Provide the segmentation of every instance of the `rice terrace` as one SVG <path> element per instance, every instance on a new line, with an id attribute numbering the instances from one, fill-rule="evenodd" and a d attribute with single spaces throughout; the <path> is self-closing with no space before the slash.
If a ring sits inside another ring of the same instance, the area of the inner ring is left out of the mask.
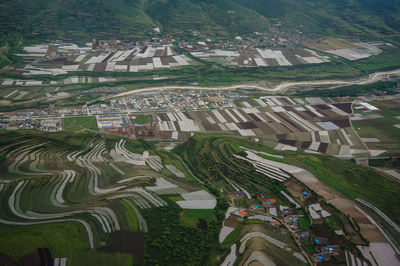
<path id="1" fill-rule="evenodd" d="M 106 1 L 48 0 L 2 0 L 0 4 L 0 266 L 126 266 L 163 265 L 276 266 L 310 265 L 315 266 L 400 266 L 400 0 L 310 0 L 306 1 L 284 0 L 110 0 Z"/>

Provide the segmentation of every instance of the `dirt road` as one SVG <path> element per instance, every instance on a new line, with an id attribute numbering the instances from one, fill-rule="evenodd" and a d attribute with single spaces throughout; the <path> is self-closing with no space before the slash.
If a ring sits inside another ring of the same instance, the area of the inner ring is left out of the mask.
<path id="1" fill-rule="evenodd" d="M 282 91 L 292 87 L 303 86 L 330 85 L 363 85 L 373 83 L 383 79 L 389 76 L 400 76 L 400 69 L 384 72 L 378 72 L 371 74 L 366 78 L 362 78 L 357 80 L 350 81 L 338 80 L 327 80 L 315 81 L 293 82 L 288 82 L 282 83 L 274 87 L 268 87 L 256 84 L 246 84 L 246 83 L 234 85 L 217 87 L 210 87 L 188 86 L 165 86 L 153 87 L 141 88 L 128 91 L 124 92 L 111 96 L 111 98 L 126 96 L 131 94 L 155 91 L 172 90 L 179 89 L 202 90 L 230 90 L 242 88 L 246 88 L 257 89 L 272 92 Z"/>

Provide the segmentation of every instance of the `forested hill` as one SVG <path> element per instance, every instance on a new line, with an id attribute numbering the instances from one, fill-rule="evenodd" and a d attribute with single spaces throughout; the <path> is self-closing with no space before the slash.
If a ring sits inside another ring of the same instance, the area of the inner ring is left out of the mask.
<path id="1" fill-rule="evenodd" d="M 68 39 L 88 39 L 92 36 L 132 36 L 142 34 L 158 26 L 164 31 L 190 32 L 194 30 L 199 31 L 209 36 L 231 36 L 248 32 L 261 31 L 276 23 L 281 22 L 283 27 L 300 30 L 312 36 L 341 35 L 352 36 L 384 35 L 389 36 L 396 36 L 400 31 L 400 0 L 243 0 L 87 0 L 83 1 L 73 0 L 1 0 L 0 5 L 0 36 L 2 41 L 21 36 L 32 38 L 58 37 Z"/>

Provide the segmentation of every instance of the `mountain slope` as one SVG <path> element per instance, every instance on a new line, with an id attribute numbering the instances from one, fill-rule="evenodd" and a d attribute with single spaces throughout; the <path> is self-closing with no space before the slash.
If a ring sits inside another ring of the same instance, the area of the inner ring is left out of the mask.
<path id="1" fill-rule="evenodd" d="M 383 34 L 393 34 L 399 30 L 400 22 L 400 13 L 399 1 L 393 0 L 337 0 L 333 1 L 329 0 L 310 1 L 276 0 L 233 0 L 242 5 L 257 11 L 264 16 L 271 17 L 281 20 L 287 26 L 291 28 L 297 28 L 301 25 L 305 32 L 318 35 L 329 34 L 359 34 L 367 29 L 373 30 Z"/>
<path id="2" fill-rule="evenodd" d="M 227 36 L 231 33 L 241 33 L 265 30 L 268 24 L 267 18 L 248 8 L 229 0 L 173 0 L 167 1 L 153 0 L 148 5 L 146 11 L 152 18 L 160 23 L 163 28 L 171 30 L 184 30 L 199 31 L 207 33 L 213 33 L 217 35 L 223 35 Z"/>
<path id="3" fill-rule="evenodd" d="M 290 0 L 106 0 L 88 0 L 84 1 L 72 0 L 3 0 L 0 4 L 0 36 L 3 41 L 13 36 L 18 35 L 29 37 L 56 37 L 78 39 L 88 39 L 98 36 L 130 36 L 145 33 L 156 25 L 167 31 L 185 32 L 199 31 L 211 36 L 226 36 L 264 30 L 272 23 L 281 22 L 283 27 L 300 30 L 307 34 L 320 37 L 328 35 L 364 36 L 372 35 L 398 35 L 400 31 L 400 0 L 306 0 L 302 1 Z"/>
<path id="4" fill-rule="evenodd" d="M 16 32 L 28 36 L 52 36 L 66 38 L 77 38 L 86 37 L 91 34 L 104 35 L 108 34 L 117 35 L 134 34 L 151 29 L 154 25 L 151 18 L 143 11 L 141 1 L 135 0 L 87 0 L 83 1 L 73 0 L 30 0 L 26 1 L 22 0 L 6 0 L 0 2 L 0 32 L 5 35 L 11 35 Z"/>

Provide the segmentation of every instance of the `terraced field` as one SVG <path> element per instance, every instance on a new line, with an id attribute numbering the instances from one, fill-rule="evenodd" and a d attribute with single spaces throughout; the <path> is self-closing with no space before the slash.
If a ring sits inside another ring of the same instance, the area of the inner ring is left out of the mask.
<path id="1" fill-rule="evenodd" d="M 204 265 L 262 262 L 273 262 L 282 265 L 306 264 L 310 261 L 304 250 L 290 238 L 295 232 L 286 225 L 275 227 L 274 223 L 284 223 L 283 211 L 290 207 L 300 216 L 301 229 L 311 227 L 304 204 L 293 192 L 293 184 L 297 182 L 301 189 L 308 189 L 333 206 L 321 203 L 335 217 L 342 215 L 343 219 L 334 228 L 342 228 L 351 221 L 344 213 L 363 226 L 350 232 L 351 240 L 340 240 L 347 251 L 355 255 L 357 251 L 351 241 L 356 241 L 357 245 L 365 245 L 359 234 L 376 242 L 386 241 L 383 237 L 371 234 L 374 225 L 361 217 L 353 199 L 359 198 L 373 205 L 396 224 L 398 212 L 396 196 L 400 187 L 382 174 L 370 169 L 324 155 L 275 150 L 241 138 L 216 135 L 196 135 L 171 151 L 156 149 L 154 143 L 89 133 L 81 134 L 0 131 L 0 200 L 0 236 L 9 240 L 0 244 L 0 261 L 7 259 L 19 262 L 34 258 L 38 263 L 43 252 L 55 262 L 70 265 L 85 265 L 84 253 L 91 265 L 113 260 L 120 265 L 130 265 L 134 262 L 139 264 Z M 278 207 L 260 211 L 255 206 L 266 199 L 275 199 Z M 239 209 L 246 209 L 248 218 L 238 217 Z M 376 196 L 373 190 L 386 190 L 386 195 Z M 242 197 L 235 200 L 234 193 L 242 193 Z M 50 231 L 54 238 L 48 236 Z"/>
<path id="2" fill-rule="evenodd" d="M 164 167 L 163 161 L 151 145 L 135 141 L 103 137 L 99 135 L 68 135 L 64 134 L 42 135 L 27 132 L 21 133 L 0 132 L 0 158 L 1 162 L 0 193 L 1 202 L 0 227 L 0 236 L 7 236 L 8 241 L 1 241 L 0 250 L 5 256 L 17 261 L 27 256 L 36 256 L 35 248 L 48 247 L 52 255 L 69 260 L 76 261 L 82 251 L 94 250 L 87 255 L 95 259 L 101 257 L 110 250 L 114 252 L 106 255 L 122 260 L 121 253 L 138 262 L 143 262 L 145 241 L 143 235 L 147 233 L 151 224 L 158 221 L 146 219 L 147 210 L 165 207 L 171 204 L 177 206 L 173 201 L 168 203 L 163 194 L 207 193 L 195 184 L 182 178 L 175 185 L 174 180 L 179 178 Z M 76 246 L 66 245 L 64 249 L 51 238 L 33 237 L 34 233 L 40 235 L 49 230 L 58 238 L 65 238 L 61 243 L 68 242 L 71 237 L 78 235 L 71 243 L 77 242 Z M 169 164 L 180 171 L 186 171 L 180 164 L 174 165 L 170 160 Z M 210 208 L 208 204 L 204 209 L 211 209 L 211 217 L 214 217 L 215 204 Z M 17 249 L 11 249 L 8 243 L 17 245 Z M 21 232 L 26 232 L 26 236 L 21 236 Z M 200 201 L 198 208 L 203 209 Z M 136 232 L 133 236 L 127 232 Z M 30 248 L 28 242 L 33 239 Z M 9 232 L 16 232 L 15 237 Z M 134 247 L 135 252 L 128 251 Z M 137 150 L 129 150 L 136 146 Z M 208 196 L 215 201 L 214 196 Z M 118 241 L 114 243 L 116 236 Z"/>
<path id="3" fill-rule="evenodd" d="M 348 243 L 340 242 L 341 247 L 349 252 L 356 245 L 373 250 L 375 244 L 379 243 L 391 250 L 389 243 L 398 236 L 393 226 L 385 225 L 382 232 L 393 235 L 392 240 L 384 236 L 373 221 L 364 214 L 353 200 L 361 198 L 366 202 L 373 204 L 375 209 L 385 214 L 392 225 L 398 224 L 398 201 L 396 196 L 400 188 L 399 184 L 376 170 L 347 161 L 324 155 L 302 153 L 290 151 L 277 151 L 254 142 L 230 137 L 203 135 L 196 135 L 183 145 L 177 147 L 175 151 L 183 158 L 185 162 L 207 186 L 212 187 L 215 192 L 229 198 L 232 206 L 227 211 L 219 237 L 220 244 L 232 253 L 226 251 L 224 265 L 232 265 L 236 263 L 248 265 L 253 261 L 264 262 L 268 264 L 269 259 L 277 265 L 298 265 L 308 262 L 304 255 L 309 252 L 304 245 L 304 250 L 298 251 L 294 248 L 288 249 L 281 234 L 269 237 L 271 226 L 267 226 L 280 218 L 285 223 L 285 217 L 277 215 L 277 208 L 261 209 L 259 202 L 275 198 L 281 212 L 290 205 L 299 216 L 299 227 L 318 231 L 322 223 L 312 221 L 312 227 L 303 208 L 306 201 L 301 199 L 305 189 L 313 191 L 326 205 L 334 208 L 324 213 L 329 215 L 335 209 L 335 218 L 324 219 L 323 225 L 335 230 L 339 227 L 348 229 L 356 223 L 356 229 L 347 232 L 352 239 Z M 298 196 L 291 186 L 290 182 L 300 182 Z M 257 229 L 247 231 L 254 224 L 264 224 Z M 346 258 L 342 253 L 337 262 Z M 394 241 L 393 250 L 397 250 L 397 245 Z M 292 257 L 284 252 L 290 250 Z M 375 257 L 382 257 L 375 251 Z M 384 195 L 375 192 L 385 191 Z M 395 256 L 389 255 L 391 259 L 395 260 Z M 365 239 L 371 243 L 369 247 Z M 300 230 L 297 226 L 294 230 Z M 348 217 L 343 219 L 337 217 Z"/>
<path id="4" fill-rule="evenodd" d="M 190 169 L 198 169 L 196 173 L 203 181 L 215 186 L 219 191 L 222 187 L 226 192 L 235 192 L 235 183 L 244 187 L 253 197 L 257 189 L 254 182 L 260 182 L 264 187 L 274 191 L 279 194 L 283 187 L 280 183 L 290 178 L 300 167 L 310 172 L 324 183 L 334 188 L 351 199 L 362 198 L 372 203 L 393 219 L 398 217 L 400 211 L 396 207 L 399 203 L 395 195 L 400 188 L 396 182 L 385 175 L 373 169 L 355 164 L 351 162 L 324 155 L 302 153 L 290 151 L 277 151 L 253 142 L 242 139 L 229 137 L 204 135 L 196 135 L 184 145 L 177 147 L 176 152 L 182 156 Z M 282 167 L 271 164 L 272 160 L 289 164 L 293 167 L 282 171 Z M 386 191 L 385 195 L 374 193 L 378 190 Z M 279 200 L 282 195 L 275 195 Z M 219 182 L 220 178 L 227 182 Z M 262 158 L 268 158 L 265 162 Z M 194 160 L 191 158 L 199 158 Z"/>

